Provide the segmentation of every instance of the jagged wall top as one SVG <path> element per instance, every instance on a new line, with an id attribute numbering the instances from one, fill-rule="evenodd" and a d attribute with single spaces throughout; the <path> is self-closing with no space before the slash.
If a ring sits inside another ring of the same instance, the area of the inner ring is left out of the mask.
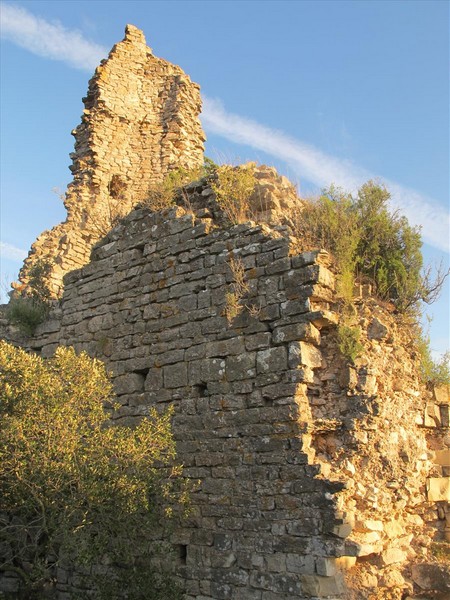
<path id="1" fill-rule="evenodd" d="M 94 243 L 108 231 L 112 215 L 125 214 L 135 205 L 145 198 L 151 185 L 161 181 L 170 170 L 179 167 L 191 168 L 202 164 L 204 135 L 198 117 L 201 110 L 200 88 L 177 66 L 154 56 L 151 49 L 147 46 L 143 32 L 131 25 L 127 25 L 124 39 L 113 47 L 107 60 L 102 61 L 89 83 L 88 95 L 83 100 L 85 107 L 80 125 L 72 132 L 75 138 L 75 149 L 71 155 L 73 180 L 69 187 L 64 201 L 67 211 L 67 218 L 65 222 L 42 234 L 34 244 L 20 274 L 22 285 L 27 286 L 30 267 L 39 259 L 51 260 L 53 266 L 50 283 L 53 293 L 61 291 L 63 274 L 87 263 Z"/>

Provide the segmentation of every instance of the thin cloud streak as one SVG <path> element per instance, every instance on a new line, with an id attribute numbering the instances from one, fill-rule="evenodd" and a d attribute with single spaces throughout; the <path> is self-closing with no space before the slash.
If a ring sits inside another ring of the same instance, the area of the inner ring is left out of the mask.
<path id="1" fill-rule="evenodd" d="M 67 29 L 57 21 L 51 23 L 41 18 L 35 16 L 24 8 L 6 3 L 2 3 L 0 7 L 0 16 L 1 36 L 36 55 L 64 62 L 75 68 L 90 72 L 94 70 L 101 60 L 108 55 L 107 49 L 84 38 L 81 32 Z"/>
<path id="2" fill-rule="evenodd" d="M 12 261 L 18 262 L 22 262 L 27 257 L 28 252 L 22 249 L 18 248 L 13 245 L 8 243 L 0 242 L 0 256 L 3 258 L 8 259 Z"/>
<path id="3" fill-rule="evenodd" d="M 286 162 L 299 178 L 303 178 L 323 189 L 333 183 L 349 191 L 355 191 L 369 179 L 381 179 L 350 161 L 332 157 L 277 130 L 266 127 L 254 121 L 226 111 L 219 101 L 205 97 L 202 118 L 205 129 L 235 143 L 240 143 L 265 152 Z M 84 38 L 81 32 L 67 29 L 58 22 L 51 23 L 34 15 L 22 7 L 2 2 L 0 14 L 1 36 L 39 56 L 61 61 L 71 66 L 91 73 L 103 58 L 108 55 L 107 49 Z M 413 190 L 408 189 L 394 182 L 383 179 L 392 194 L 392 206 L 400 210 L 412 224 L 421 226 L 424 240 L 434 247 L 449 252 L 449 236 L 450 218 L 448 212 L 433 200 Z"/>
<path id="4" fill-rule="evenodd" d="M 241 143 L 272 155 L 286 162 L 294 171 L 299 178 L 304 178 L 320 188 L 327 187 L 332 183 L 352 192 L 356 191 L 362 184 L 370 179 L 384 182 L 392 196 L 391 205 L 406 216 L 411 224 L 421 226 L 423 240 L 442 251 L 449 252 L 450 215 L 444 208 L 431 199 L 415 191 L 373 174 L 349 161 L 330 156 L 279 131 L 262 125 L 255 121 L 226 111 L 220 101 L 203 96 L 204 105 L 202 115 L 202 122 L 207 131 L 221 136 L 235 143 Z"/>

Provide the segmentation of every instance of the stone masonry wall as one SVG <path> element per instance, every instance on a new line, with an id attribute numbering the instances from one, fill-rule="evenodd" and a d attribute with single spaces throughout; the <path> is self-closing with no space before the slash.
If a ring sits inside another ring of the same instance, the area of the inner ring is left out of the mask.
<path id="1" fill-rule="evenodd" d="M 197 167 L 203 163 L 203 142 L 205 138 L 198 118 L 201 108 L 199 88 L 179 67 L 154 56 L 146 44 L 143 32 L 128 24 L 124 40 L 113 47 L 107 60 L 103 60 L 90 81 L 87 97 L 83 99 L 85 107 L 80 125 L 72 132 L 75 137 L 75 151 L 71 154 L 73 179 L 66 194 L 64 203 L 67 210 L 67 220 L 41 235 L 33 245 L 20 273 L 20 284 L 14 284 L 17 289 L 24 289 L 28 281 L 30 267 L 39 259 L 50 260 L 53 264 L 50 282 L 51 291 L 57 296 L 62 290 L 62 275 L 87 263 L 93 244 L 110 230 L 117 216 L 125 215 L 146 196 L 151 185 L 162 181 L 171 169 Z"/>
<path id="2" fill-rule="evenodd" d="M 324 598 L 399 600 L 427 578 L 429 567 L 447 578 L 441 566 L 430 564 L 429 545 L 439 534 L 436 524 L 447 504 L 442 496 L 427 499 L 425 485 L 432 464 L 423 424 L 424 398 L 414 370 L 414 356 L 390 312 L 362 301 L 358 307 L 366 354 L 354 365 L 348 365 L 337 350 L 334 279 L 326 252 L 297 253 L 298 241 L 265 226 L 250 223 L 219 229 L 210 218 L 198 218 L 178 207 L 164 213 L 151 213 L 143 208 L 133 212 L 93 250 L 90 264 L 66 276 L 63 301 L 30 344 L 45 356 L 51 355 L 58 344 L 73 345 L 105 360 L 112 372 L 120 406 L 116 419 L 133 423 L 152 406 L 176 406 L 173 428 L 186 476 L 201 482 L 193 497 L 193 512 L 186 524 L 174 533 L 172 543 L 180 549 L 179 573 L 186 585 L 186 600 L 234 599 L 257 600 Z M 242 261 L 249 290 L 242 302 L 246 307 L 230 324 L 224 315 L 226 293 L 233 289 L 231 258 Z M 61 592 L 71 587 L 70 573 L 64 575 Z"/>

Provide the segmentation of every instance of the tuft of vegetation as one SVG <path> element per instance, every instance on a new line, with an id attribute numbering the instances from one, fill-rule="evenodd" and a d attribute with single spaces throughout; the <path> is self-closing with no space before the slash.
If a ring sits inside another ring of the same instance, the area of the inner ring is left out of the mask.
<path id="1" fill-rule="evenodd" d="M 200 179 L 206 175 L 212 168 L 211 163 L 213 162 L 205 159 L 205 165 L 197 168 L 186 168 L 180 167 L 169 172 L 161 183 L 154 184 L 150 187 L 147 199 L 142 204 L 154 211 L 163 210 L 174 205 L 176 198 L 178 194 L 186 195 L 185 186 L 192 182 Z"/>
<path id="2" fill-rule="evenodd" d="M 233 225 L 241 223 L 250 220 L 250 198 L 253 192 L 255 185 L 255 165 L 251 163 L 245 165 L 234 167 L 230 165 L 224 165 L 216 168 L 216 176 L 211 185 L 216 197 L 217 202 L 227 218 Z"/>
<path id="3" fill-rule="evenodd" d="M 344 322 L 344 324 L 339 325 L 337 330 L 338 342 L 338 346 L 341 353 L 349 362 L 354 363 L 357 358 L 363 352 L 364 348 L 360 342 L 361 331 L 360 327 L 350 325 Z"/>
<path id="4" fill-rule="evenodd" d="M 432 556 L 442 563 L 446 563 L 450 564 L 450 543 L 445 541 L 441 542 L 432 542 L 430 549 Z"/>
<path id="5" fill-rule="evenodd" d="M 229 262 L 228 265 L 232 275 L 232 291 L 226 293 L 225 300 L 225 306 L 224 313 L 229 324 L 242 312 L 245 306 L 242 301 L 249 288 L 248 284 L 245 280 L 245 269 L 242 260 L 238 258 L 236 259 L 232 257 Z"/>
<path id="6" fill-rule="evenodd" d="M 48 284 L 48 279 L 52 269 L 52 262 L 40 259 L 36 261 L 29 270 L 29 279 L 26 291 L 22 294 L 15 294 L 11 299 L 7 309 L 6 316 L 9 322 L 17 326 L 25 335 L 30 336 L 34 334 L 37 327 L 47 318 L 51 305 L 51 294 Z"/>
<path id="7" fill-rule="evenodd" d="M 134 428 L 110 424 L 112 388 L 102 363 L 70 348 L 59 348 L 52 359 L 45 360 L 1 341 L 0 346 L 0 547 L 0 569 L 16 573 L 20 578 L 20 598 L 37 598 L 42 591 L 54 588 L 56 571 L 62 563 L 88 567 L 84 586 L 95 591 L 92 597 L 102 598 L 114 586 L 114 594 L 107 597 L 147 598 L 173 600 L 181 598 L 179 588 L 159 570 L 152 568 L 156 548 L 149 542 L 157 529 L 161 533 L 177 513 L 181 515 L 187 506 L 187 489 L 179 468 L 174 466 L 175 446 L 171 431 L 171 410 L 161 416 L 154 410 Z"/>

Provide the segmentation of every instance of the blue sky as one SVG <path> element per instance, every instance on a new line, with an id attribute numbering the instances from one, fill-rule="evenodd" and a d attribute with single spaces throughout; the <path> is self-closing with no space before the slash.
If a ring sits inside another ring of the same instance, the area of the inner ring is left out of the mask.
<path id="1" fill-rule="evenodd" d="M 144 29 L 148 44 L 158 56 L 180 65 L 201 87 L 204 100 L 203 124 L 207 134 L 207 154 L 217 161 L 234 162 L 253 160 L 274 165 L 298 184 L 301 193 L 308 194 L 332 183 L 351 189 L 376 176 L 386 183 L 393 194 L 393 206 L 400 209 L 412 223 L 422 225 L 426 261 L 449 263 L 449 31 L 449 3 L 440 0 L 314 1 L 127 1 L 30 1 L 1 3 L 1 243 L 1 283 L 15 279 L 21 259 L 39 233 L 64 219 L 65 212 L 57 191 L 63 192 L 70 179 L 69 164 L 74 141 L 69 132 L 79 123 L 83 97 L 96 64 L 123 35 L 126 22 Z M 430 307 L 432 347 L 440 353 L 449 347 L 449 282 L 440 300 Z"/>

